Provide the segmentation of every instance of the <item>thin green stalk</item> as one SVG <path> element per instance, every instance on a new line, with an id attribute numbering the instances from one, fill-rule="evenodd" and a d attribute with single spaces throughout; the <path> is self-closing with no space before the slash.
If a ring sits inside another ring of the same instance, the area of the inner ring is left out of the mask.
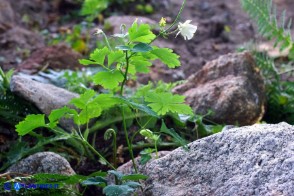
<path id="1" fill-rule="evenodd" d="M 123 96 L 123 94 L 124 86 L 127 80 L 128 71 L 129 67 L 129 62 L 128 51 L 125 51 L 126 66 L 126 70 L 124 75 L 124 79 L 121 85 L 120 95 Z"/>
<path id="2" fill-rule="evenodd" d="M 160 32 L 149 44 L 153 43 L 157 38 L 164 34 L 165 34 L 174 27 L 177 22 L 178 22 L 181 15 L 185 6 L 187 0 L 184 0 L 178 13 L 175 19 L 171 25 L 165 30 Z"/>
<path id="3" fill-rule="evenodd" d="M 181 15 L 185 6 L 186 2 L 186 0 L 184 0 L 178 13 L 174 21 L 170 26 L 169 28 L 164 31 L 165 32 L 170 31 L 168 30 L 172 29 L 173 26 L 178 22 Z"/>
<path id="4" fill-rule="evenodd" d="M 113 134 L 114 139 L 113 140 L 113 149 L 114 153 L 113 151 L 113 158 L 114 166 L 116 169 L 117 165 L 117 155 L 116 157 L 117 153 L 117 137 L 115 131 Z"/>
<path id="5" fill-rule="evenodd" d="M 80 138 L 80 139 L 82 142 L 83 143 L 92 150 L 93 153 L 94 151 L 94 155 L 95 154 L 99 157 L 110 167 L 115 170 L 117 169 L 109 162 L 102 156 L 104 155 L 102 155 L 90 144 L 85 140 L 84 140 Z"/>
<path id="6" fill-rule="evenodd" d="M 132 145 L 129 140 L 128 132 L 127 130 L 125 116 L 124 109 L 122 106 L 122 111 L 123 123 L 123 127 L 125 135 L 126 140 L 128 147 L 129 152 L 132 160 L 133 166 L 135 170 L 136 173 L 138 173 L 137 165 L 136 165 L 133 152 Z"/>
<path id="7" fill-rule="evenodd" d="M 179 147 L 179 145 L 175 143 L 172 143 L 162 142 L 158 144 L 157 143 L 157 147 L 158 149 L 167 148 L 172 148 Z M 154 147 L 154 143 L 143 143 L 145 144 L 133 145 L 132 148 L 134 150 L 141 150 L 146 148 L 150 148 Z M 122 151 L 128 151 L 128 148 L 126 147 L 122 149 L 124 150 Z"/>
<path id="8" fill-rule="evenodd" d="M 157 140 L 155 141 L 154 142 L 155 151 L 156 155 L 156 159 L 158 159 L 158 154 L 157 141 L 159 140 Z"/>
<path id="9" fill-rule="evenodd" d="M 101 33 L 103 36 L 105 40 L 107 46 L 112 52 L 112 49 L 110 45 L 107 37 L 105 33 L 102 31 Z"/>

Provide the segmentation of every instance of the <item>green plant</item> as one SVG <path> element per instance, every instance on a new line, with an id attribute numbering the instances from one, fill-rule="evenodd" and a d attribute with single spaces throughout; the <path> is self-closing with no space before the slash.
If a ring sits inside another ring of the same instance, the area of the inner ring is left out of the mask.
<path id="1" fill-rule="evenodd" d="M 148 178 L 147 176 L 140 174 L 133 174 L 125 175 L 118 171 L 113 170 L 109 170 L 108 173 L 110 176 L 113 175 L 115 179 L 115 184 L 109 184 L 107 180 L 108 179 L 103 178 L 105 177 L 97 176 L 89 178 L 81 183 L 82 185 L 87 186 L 93 185 L 102 187 L 103 188 L 103 192 L 106 196 L 123 195 L 130 195 L 135 192 L 135 190 L 141 186 L 140 183 L 134 181 L 144 180 Z"/>
<path id="2" fill-rule="evenodd" d="M 287 48 L 290 50 L 289 56 L 292 60 L 294 57 L 294 47 L 290 31 L 291 21 L 286 24 L 286 12 L 284 11 L 280 18 L 280 23 L 277 17 L 276 8 L 273 4 L 272 0 L 241 0 L 242 7 L 256 23 L 258 27 L 259 32 L 265 37 L 269 39 L 275 39 L 275 46 L 279 45 L 281 51 Z"/>
<path id="3" fill-rule="evenodd" d="M 96 94 L 95 90 L 87 90 L 77 98 L 71 99 L 70 104 L 75 107 L 66 106 L 62 108 L 52 111 L 48 118 L 43 114 L 33 115 L 27 116 L 25 120 L 16 126 L 16 130 L 21 137 L 27 134 L 39 135 L 33 131 L 40 127 L 51 130 L 53 134 L 63 135 L 65 139 L 69 138 L 81 144 L 99 158 L 101 163 L 106 163 L 110 169 L 115 169 L 115 166 L 106 159 L 100 151 L 90 144 L 89 139 L 91 120 L 100 116 L 109 109 L 116 108 L 120 110 L 122 119 L 122 128 L 127 146 L 137 176 L 138 174 L 138 169 L 134 159 L 133 144 L 134 137 L 139 133 L 144 135 L 144 131 L 149 123 L 154 118 L 162 119 L 162 125 L 159 133 L 167 135 L 173 138 L 174 142 L 186 148 L 186 141 L 172 129 L 167 128 L 164 122 L 164 116 L 171 114 L 176 116 L 183 115 L 194 115 L 191 108 L 184 103 L 184 96 L 174 95 L 165 89 L 146 91 L 150 86 L 142 87 L 140 92 L 133 95 L 126 94 L 126 85 L 128 80 L 132 79 L 136 79 L 136 73 L 148 73 L 153 61 L 159 60 L 170 68 L 175 68 L 180 66 L 179 56 L 168 48 L 160 48 L 153 45 L 154 41 L 159 37 L 174 33 L 180 34 L 186 39 L 191 39 L 197 28 L 188 21 L 184 23 L 180 23 L 177 30 L 170 31 L 177 23 L 186 1 L 184 0 L 179 13 L 174 22 L 167 29 L 161 19 L 159 35 L 155 35 L 148 24 L 139 24 L 136 20 L 133 24 L 126 32 L 122 32 L 114 35 L 119 44 L 113 48 L 109 43 L 108 38 L 102 30 L 98 29 L 95 34 L 104 36 L 106 47 L 98 48 L 91 53 L 89 59 L 81 59 L 80 63 L 84 65 L 95 65 L 103 69 L 92 77 L 93 84 L 100 85 L 104 88 L 104 93 Z M 103 191 L 108 195 L 114 195 L 115 192 L 126 191 L 131 191 L 139 185 L 135 183 L 125 182 L 124 180 L 136 179 L 134 174 L 127 177 L 122 176 L 117 172 L 112 171 L 111 173 L 115 175 L 119 186 L 115 185 L 107 186 Z M 140 127 L 133 133 L 128 130 L 127 118 L 129 112 L 135 114 L 136 120 L 140 121 L 138 116 L 143 113 L 148 118 L 143 125 L 138 123 Z M 59 122 L 64 118 L 72 119 L 76 126 L 72 128 L 71 132 L 66 132 L 58 126 Z M 153 133 L 147 134 L 154 143 L 156 152 L 159 140 L 159 134 Z M 111 133 L 116 140 L 116 131 L 108 129 L 105 136 L 108 140 Z M 113 148 L 116 152 L 116 142 L 117 141 L 113 141 Z"/>

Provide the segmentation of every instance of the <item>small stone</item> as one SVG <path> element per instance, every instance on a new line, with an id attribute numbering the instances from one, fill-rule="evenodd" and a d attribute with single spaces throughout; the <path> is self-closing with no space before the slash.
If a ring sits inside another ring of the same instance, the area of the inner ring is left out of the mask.
<path id="1" fill-rule="evenodd" d="M 57 174 L 70 175 L 74 175 L 75 173 L 66 159 L 55 153 L 51 152 L 39 152 L 28 157 L 11 166 L 8 170 L 8 172 L 12 172 L 26 174 L 46 173 Z"/>

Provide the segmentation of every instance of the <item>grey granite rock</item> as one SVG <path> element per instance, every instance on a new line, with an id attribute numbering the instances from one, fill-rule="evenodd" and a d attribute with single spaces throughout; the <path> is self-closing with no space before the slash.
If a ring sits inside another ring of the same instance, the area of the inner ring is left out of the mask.
<path id="1" fill-rule="evenodd" d="M 50 84 L 45 84 L 38 82 L 32 80 L 25 77 L 15 75 L 12 77 L 10 87 L 11 91 L 15 93 L 34 104 L 38 107 L 40 111 L 49 116 L 52 110 L 60 108 L 67 105 L 69 101 L 73 98 L 78 97 L 78 94 L 73 93 L 61 88 L 55 86 Z M 72 121 L 67 119 L 60 121 L 61 125 L 68 130 L 72 130 L 70 129 L 75 126 Z"/>
<path id="2" fill-rule="evenodd" d="M 51 152 L 41 152 L 34 154 L 22 160 L 10 167 L 7 171 L 9 172 L 13 172 L 25 174 L 47 173 L 58 174 L 71 175 L 75 174 L 75 173 L 66 159 L 55 153 Z"/>
<path id="3" fill-rule="evenodd" d="M 294 127 L 286 123 L 282 123 L 274 125 L 261 124 L 250 126 L 230 129 L 224 132 L 204 138 L 189 144 L 190 151 L 186 152 L 182 148 L 178 148 L 162 158 L 152 161 L 145 170 L 145 174 L 150 177 L 146 182 L 145 195 L 162 196 L 195 196 L 204 196 L 208 195 L 213 196 L 258 195 L 265 195 L 269 196 L 278 195 L 291 196 L 294 192 Z"/>
<path id="4" fill-rule="evenodd" d="M 265 88 L 264 81 L 257 67 L 253 58 L 250 53 L 245 52 L 243 53 L 234 53 L 221 56 L 217 59 L 209 62 L 200 70 L 188 78 L 187 82 L 174 88 L 174 92 L 186 96 L 186 102 L 193 108 L 195 112 L 202 115 L 207 114 L 210 109 L 215 113 L 209 117 L 212 121 L 219 123 L 228 124 L 250 125 L 256 123 L 263 117 L 265 105 Z"/>

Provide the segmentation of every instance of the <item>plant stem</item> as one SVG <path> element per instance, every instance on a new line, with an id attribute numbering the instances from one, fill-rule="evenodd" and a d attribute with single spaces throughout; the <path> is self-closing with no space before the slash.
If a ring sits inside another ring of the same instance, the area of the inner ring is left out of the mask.
<path id="1" fill-rule="evenodd" d="M 112 49 L 110 45 L 107 37 L 105 33 L 102 31 L 102 33 L 101 33 L 103 36 L 105 40 L 107 46 L 112 52 Z"/>
<path id="2" fill-rule="evenodd" d="M 129 152 L 132 160 L 133 166 L 135 170 L 136 173 L 138 173 L 138 171 L 137 166 L 135 162 L 134 157 L 132 146 L 132 145 L 129 140 L 128 132 L 127 130 L 125 117 L 123 105 L 121 109 L 122 109 L 123 122 L 123 126 L 126 140 L 128 147 Z"/>
<path id="3" fill-rule="evenodd" d="M 159 140 L 156 140 L 155 142 L 154 140 L 154 144 L 156 155 L 156 159 L 158 159 L 158 153 L 157 142 Z"/>
<path id="4" fill-rule="evenodd" d="M 108 164 L 108 166 L 115 170 L 117 169 L 109 162 L 102 156 L 104 155 L 102 155 L 97 151 L 96 150 L 93 146 L 86 141 L 86 140 L 79 138 L 82 142 L 83 143 L 91 149 L 92 151 L 93 152 L 99 157 L 106 163 Z"/>
<path id="5" fill-rule="evenodd" d="M 114 154 L 113 158 L 114 160 L 113 159 L 114 163 L 114 167 L 117 167 L 117 155 L 116 157 L 117 153 L 117 141 L 116 132 L 114 135 L 113 144 L 113 148 Z"/>
<path id="6" fill-rule="evenodd" d="M 153 43 L 156 39 L 162 35 L 167 33 L 167 32 L 173 28 L 178 21 L 182 13 L 185 6 L 187 0 L 184 0 L 178 13 L 175 19 L 171 25 L 165 30 L 160 32 L 149 44 Z"/>
<path id="7" fill-rule="evenodd" d="M 123 94 L 124 86 L 127 80 L 127 76 L 129 67 L 129 62 L 128 51 L 125 51 L 126 66 L 126 70 L 124 74 L 124 79 L 121 85 L 120 95 L 123 96 Z"/>
<path id="8" fill-rule="evenodd" d="M 146 148 L 154 147 L 154 144 L 152 143 L 144 143 L 146 144 L 134 145 L 133 144 L 132 149 L 135 150 L 140 150 Z M 168 143 L 167 142 L 163 143 L 157 144 L 157 149 L 166 148 L 175 147 L 179 147 L 179 145 L 175 143 Z M 127 151 L 129 149 L 126 147 L 122 149 L 125 150 L 123 151 Z"/>
<path id="9" fill-rule="evenodd" d="M 172 30 L 172 28 L 178 21 L 181 15 L 186 3 L 186 0 L 184 0 L 178 13 L 174 21 L 170 26 L 169 28 L 164 31 L 165 32 L 169 31 L 171 28 Z"/>

